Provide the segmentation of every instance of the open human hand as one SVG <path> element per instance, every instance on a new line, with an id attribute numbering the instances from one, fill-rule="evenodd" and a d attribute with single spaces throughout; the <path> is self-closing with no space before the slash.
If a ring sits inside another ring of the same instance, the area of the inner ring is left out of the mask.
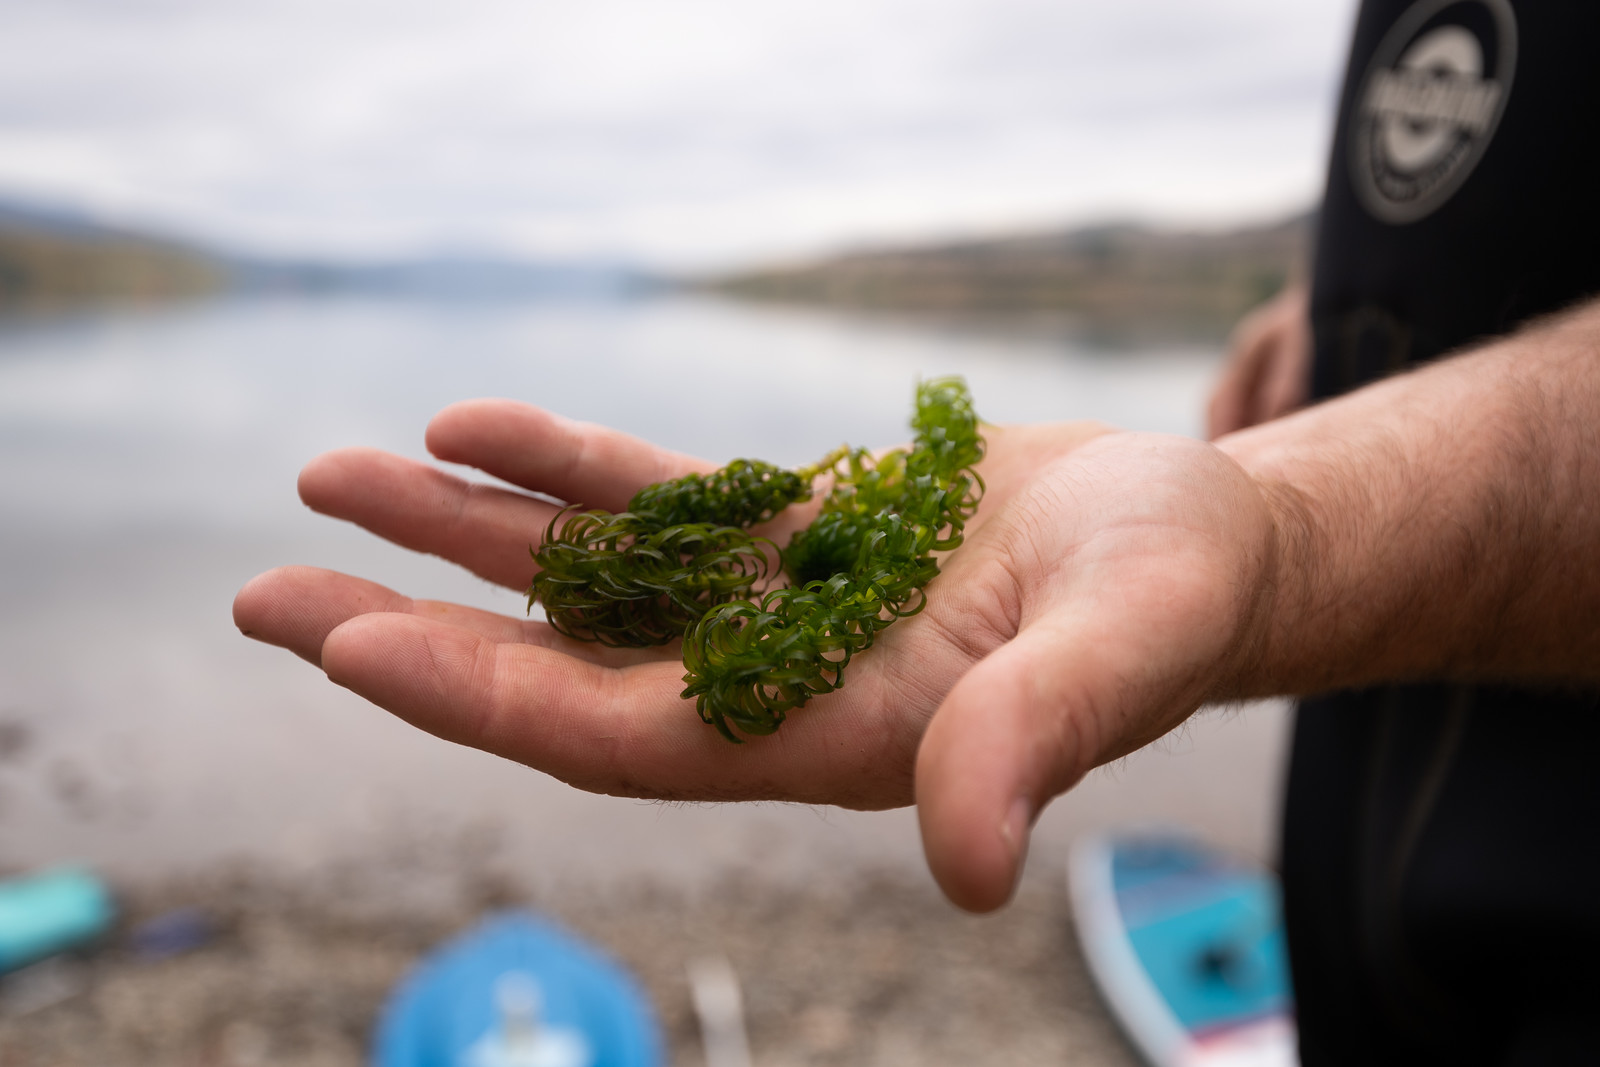
<path id="1" fill-rule="evenodd" d="M 949 896 L 963 907 L 987 911 L 1008 899 L 1025 854 L 1028 829 L 1042 806 L 1094 767 L 1153 741 L 1228 686 L 1259 635 L 1275 552 L 1273 520 L 1255 483 L 1221 452 L 1190 439 L 1116 433 L 1088 423 L 990 428 L 982 473 L 989 489 L 960 549 L 949 555 L 921 613 L 885 631 L 870 653 L 852 662 L 846 686 L 795 711 L 780 733 L 733 747 L 704 725 L 680 694 L 683 668 L 676 648 L 616 649 L 570 640 L 541 622 L 411 598 L 358 578 L 308 567 L 285 567 L 254 578 L 235 598 L 235 621 L 247 635 L 295 651 L 339 683 L 430 733 L 514 759 L 588 791 L 685 800 L 781 799 L 868 809 L 917 803 L 930 867 Z M 300 475 L 300 495 L 314 510 L 352 521 L 404 547 L 441 556 L 520 593 L 532 575 L 528 551 L 559 508 L 536 496 L 466 481 L 433 467 L 372 450 L 350 449 L 319 456 Z M 441 460 L 468 465 L 521 488 L 590 507 L 620 510 L 638 487 L 711 466 L 600 427 L 575 423 L 515 402 L 490 400 L 454 404 L 429 425 L 427 448 Z M 811 513 L 799 507 L 758 531 L 781 541 Z"/>

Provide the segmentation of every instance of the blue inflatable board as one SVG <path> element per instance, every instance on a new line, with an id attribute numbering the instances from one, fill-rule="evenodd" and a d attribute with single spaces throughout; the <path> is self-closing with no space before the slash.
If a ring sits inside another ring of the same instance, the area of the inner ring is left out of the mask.
<path id="1" fill-rule="evenodd" d="M 507 913 L 490 919 L 426 957 L 391 996 L 380 1019 L 372 1061 L 375 1067 L 658 1067 L 664 1061 L 656 1018 L 643 991 L 623 968 L 595 948 L 549 922 L 527 913 Z"/>
<path id="2" fill-rule="evenodd" d="M 1075 844 L 1069 862 L 1069 889 L 1079 936 L 1090 969 L 1112 1012 L 1152 1067 L 1293 1067 L 1299 1062 L 1278 884 L 1271 872 L 1175 833 L 1147 833 L 1088 838 Z"/>

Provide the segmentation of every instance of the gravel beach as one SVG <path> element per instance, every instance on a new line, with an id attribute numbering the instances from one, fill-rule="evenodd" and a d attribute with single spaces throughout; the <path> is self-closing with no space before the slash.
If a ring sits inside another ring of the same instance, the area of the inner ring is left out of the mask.
<path id="1" fill-rule="evenodd" d="M 1062 1064 L 1119 1067 L 1137 1062 L 1109 1018 L 1084 972 L 1059 878 L 1030 877 L 1012 906 L 991 917 L 966 916 L 943 901 L 931 883 L 889 873 L 789 886 L 732 878 L 693 891 L 642 884 L 529 895 L 485 869 L 467 877 L 401 865 L 386 889 L 377 870 L 349 870 L 294 884 L 242 869 L 141 891 L 125 899 L 122 927 L 102 948 L 56 969 L 65 998 L 50 1006 L 29 1006 L 27 981 L 0 982 L 0 1067 L 354 1067 L 365 1062 L 372 1029 L 386 994 L 427 949 L 499 909 L 529 906 L 590 938 L 634 970 L 654 1000 L 673 1065 L 705 1063 L 684 969 L 691 959 L 721 953 L 740 976 L 754 1063 L 763 1066 L 840 1064 Z M 140 958 L 126 933 L 143 920 L 175 908 L 197 909 L 214 931 L 205 945 L 164 959 Z"/>

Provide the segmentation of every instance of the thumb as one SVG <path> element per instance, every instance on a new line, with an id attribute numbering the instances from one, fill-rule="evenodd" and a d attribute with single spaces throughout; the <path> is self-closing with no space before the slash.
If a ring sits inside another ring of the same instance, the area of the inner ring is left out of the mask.
<path id="1" fill-rule="evenodd" d="M 1035 817 L 1049 799 L 1074 785 L 1097 763 L 1101 740 L 1097 702 L 1118 691 L 1116 685 L 1097 695 L 1091 679 L 1105 677 L 1105 665 L 1093 663 L 1092 630 L 1041 620 L 974 666 L 952 689 L 925 733 L 917 758 L 915 792 L 925 852 L 936 881 L 955 904 L 970 911 L 992 911 L 1012 896 L 1026 853 L 1028 835 Z"/>

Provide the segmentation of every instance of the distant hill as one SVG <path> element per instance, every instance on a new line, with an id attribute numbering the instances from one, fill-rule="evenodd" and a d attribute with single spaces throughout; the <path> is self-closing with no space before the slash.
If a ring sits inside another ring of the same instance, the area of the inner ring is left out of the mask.
<path id="1" fill-rule="evenodd" d="M 218 262 L 206 253 L 174 242 L 109 226 L 70 212 L 0 203 L 0 307 L 116 300 L 146 301 L 199 296 L 224 286 L 227 277 Z"/>
<path id="2" fill-rule="evenodd" d="M 1073 313 L 1091 321 L 1114 323 L 1143 319 L 1204 327 L 1224 325 L 1280 288 L 1292 271 L 1299 271 L 1308 252 L 1310 219 L 1302 216 L 1271 224 L 1222 232 L 1173 232 L 1132 225 L 1106 225 L 1052 233 L 916 247 L 859 251 L 815 262 L 750 270 L 702 281 L 700 287 L 743 298 L 891 310 L 993 313 L 1053 311 Z"/>
<path id="3" fill-rule="evenodd" d="M 305 294 L 359 293 L 365 295 L 439 299 L 600 298 L 627 296 L 661 287 L 662 281 L 620 263 L 537 261 L 483 254 L 456 254 L 384 261 L 352 262 L 235 259 L 227 262 L 231 287 L 246 292 L 287 292 Z"/>
<path id="4" fill-rule="evenodd" d="M 664 282 L 620 263 L 534 261 L 493 254 L 454 254 L 358 262 L 256 257 L 192 245 L 101 223 L 85 215 L 59 209 L 0 202 L 0 308 L 182 299 L 224 292 L 364 295 L 444 299 L 610 298 L 660 288 Z"/>

